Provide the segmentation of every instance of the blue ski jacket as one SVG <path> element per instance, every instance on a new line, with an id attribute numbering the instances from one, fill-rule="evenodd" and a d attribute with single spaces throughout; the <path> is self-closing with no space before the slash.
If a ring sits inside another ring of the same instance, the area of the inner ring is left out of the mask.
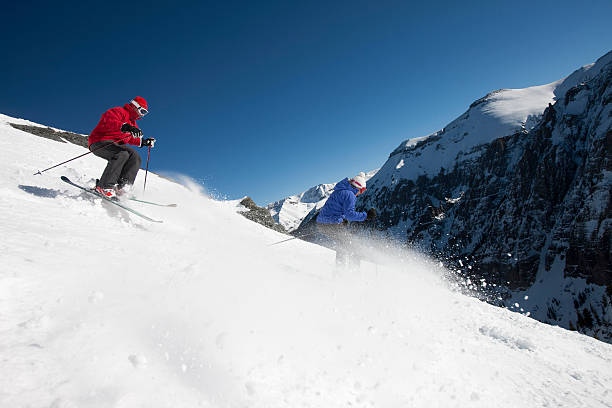
<path id="1" fill-rule="evenodd" d="M 317 218 L 317 223 L 328 224 L 340 224 L 345 219 L 349 221 L 364 221 L 367 217 L 367 212 L 355 212 L 356 195 L 359 190 L 350 185 L 347 177 L 335 185 L 333 193 L 330 196 L 321 210 Z"/>

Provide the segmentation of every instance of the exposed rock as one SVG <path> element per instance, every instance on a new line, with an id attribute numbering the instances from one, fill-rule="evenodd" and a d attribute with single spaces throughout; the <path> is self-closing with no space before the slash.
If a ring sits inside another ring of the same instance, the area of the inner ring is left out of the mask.
<path id="1" fill-rule="evenodd" d="M 284 233 L 286 231 L 282 225 L 275 223 L 270 213 L 266 208 L 258 207 L 255 203 L 250 197 L 246 197 L 239 203 L 249 211 L 241 211 L 240 213 L 248 219 L 258 223 L 274 230 L 280 232 Z"/>
<path id="2" fill-rule="evenodd" d="M 490 142 L 476 144 L 449 157 L 449 146 L 463 143 L 468 134 L 448 133 L 448 129 L 459 126 L 473 113 L 469 111 L 446 128 L 426 138 L 412 139 L 395 150 L 366 193 L 358 199 L 358 209 L 377 208 L 380 227 L 397 235 L 411 245 L 422 249 L 465 274 L 508 289 L 507 297 L 533 290 L 541 284 L 539 300 L 530 295 L 531 316 L 545 322 L 579 330 L 607 341 L 612 341 L 612 190 L 612 53 L 608 53 L 588 71 L 583 68 L 569 77 L 555 90 L 556 102 L 547 106 L 531 130 L 524 127 L 510 134 L 490 138 Z M 447 164 L 434 174 L 412 170 L 413 176 L 403 178 L 393 169 L 418 164 L 420 155 L 436 156 Z M 471 108 L 478 108 L 497 93 L 492 93 L 472 104 Z M 468 258 L 473 269 L 462 268 Z"/>
<path id="3" fill-rule="evenodd" d="M 12 127 L 32 134 L 59 142 L 64 143 L 68 142 L 74 144 L 87 148 L 88 146 L 88 136 L 64 131 L 57 131 L 52 128 L 17 124 L 13 123 L 9 123 Z"/>

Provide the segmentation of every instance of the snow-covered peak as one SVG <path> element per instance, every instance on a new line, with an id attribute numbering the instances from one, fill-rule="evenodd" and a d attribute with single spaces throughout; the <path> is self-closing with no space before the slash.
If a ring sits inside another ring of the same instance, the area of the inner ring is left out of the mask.
<path id="1" fill-rule="evenodd" d="M 332 192 L 335 183 L 330 184 L 320 184 L 309 189 L 302 193 L 287 197 L 273 203 L 268 204 L 267 207 L 274 220 L 285 228 L 289 232 L 293 231 L 298 228 L 301 222 L 307 214 L 314 209 L 322 206 Z"/>
<path id="2" fill-rule="evenodd" d="M 391 155 L 397 154 L 412 148 L 416 148 L 427 144 L 428 139 L 434 137 L 443 144 L 447 141 L 451 143 L 461 143 L 462 147 L 468 145 L 473 146 L 491 141 L 494 138 L 509 135 L 525 127 L 530 117 L 540 115 L 547 106 L 554 101 L 556 87 L 562 82 L 561 80 L 546 85 L 530 87 L 523 89 L 501 89 L 492 92 L 472 103 L 467 111 L 458 118 L 447 125 L 443 130 L 424 136 L 409 139 L 403 142 Z"/>
<path id="3" fill-rule="evenodd" d="M 611 51 L 601 57 L 594 63 L 583 66 L 561 81 L 554 91 L 556 100 L 562 99 L 564 97 L 568 90 L 591 79 L 600 72 L 601 69 L 612 61 L 612 51 Z"/>
<path id="4" fill-rule="evenodd" d="M 442 129 L 429 135 L 409 139 L 403 142 L 391 153 L 389 158 L 372 181 L 372 187 L 379 188 L 389 182 L 393 183 L 401 179 L 415 180 L 420 176 L 433 177 L 443 169 L 451 169 L 456 163 L 471 159 L 478 150 L 478 146 L 488 143 L 498 138 L 529 130 L 536 124 L 547 106 L 555 101 L 557 90 L 567 80 L 559 80 L 549 84 L 519 89 L 500 89 L 492 92 L 472 103 L 467 111 Z"/>
<path id="5" fill-rule="evenodd" d="M 527 120 L 530 116 L 540 114 L 547 105 L 553 101 L 552 97 L 556 88 L 560 81 L 557 81 L 550 84 L 522 89 L 503 89 L 493 92 L 483 99 L 471 105 L 471 114 L 480 115 L 484 118 L 490 118 L 497 121 L 503 126 L 507 126 L 507 130 L 500 129 L 500 133 L 511 133 L 515 130 L 525 126 Z"/>

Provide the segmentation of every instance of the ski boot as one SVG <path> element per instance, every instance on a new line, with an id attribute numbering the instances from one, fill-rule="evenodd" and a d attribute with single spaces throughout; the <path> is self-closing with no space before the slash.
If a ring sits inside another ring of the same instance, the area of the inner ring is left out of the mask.
<path id="1" fill-rule="evenodd" d="M 116 199 L 117 196 L 114 189 L 113 188 L 107 189 L 103 188 L 100 186 L 96 186 L 95 191 L 99 194 L 111 200 Z"/>

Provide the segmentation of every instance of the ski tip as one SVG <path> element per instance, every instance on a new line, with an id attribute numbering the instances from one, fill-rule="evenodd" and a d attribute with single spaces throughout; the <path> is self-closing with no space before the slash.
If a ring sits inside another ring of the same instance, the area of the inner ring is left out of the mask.
<path id="1" fill-rule="evenodd" d="M 70 180 L 65 176 L 61 176 L 61 180 L 65 181 L 66 182 L 70 182 Z"/>
<path id="2" fill-rule="evenodd" d="M 177 204 L 168 204 L 167 207 L 177 207 Z"/>

